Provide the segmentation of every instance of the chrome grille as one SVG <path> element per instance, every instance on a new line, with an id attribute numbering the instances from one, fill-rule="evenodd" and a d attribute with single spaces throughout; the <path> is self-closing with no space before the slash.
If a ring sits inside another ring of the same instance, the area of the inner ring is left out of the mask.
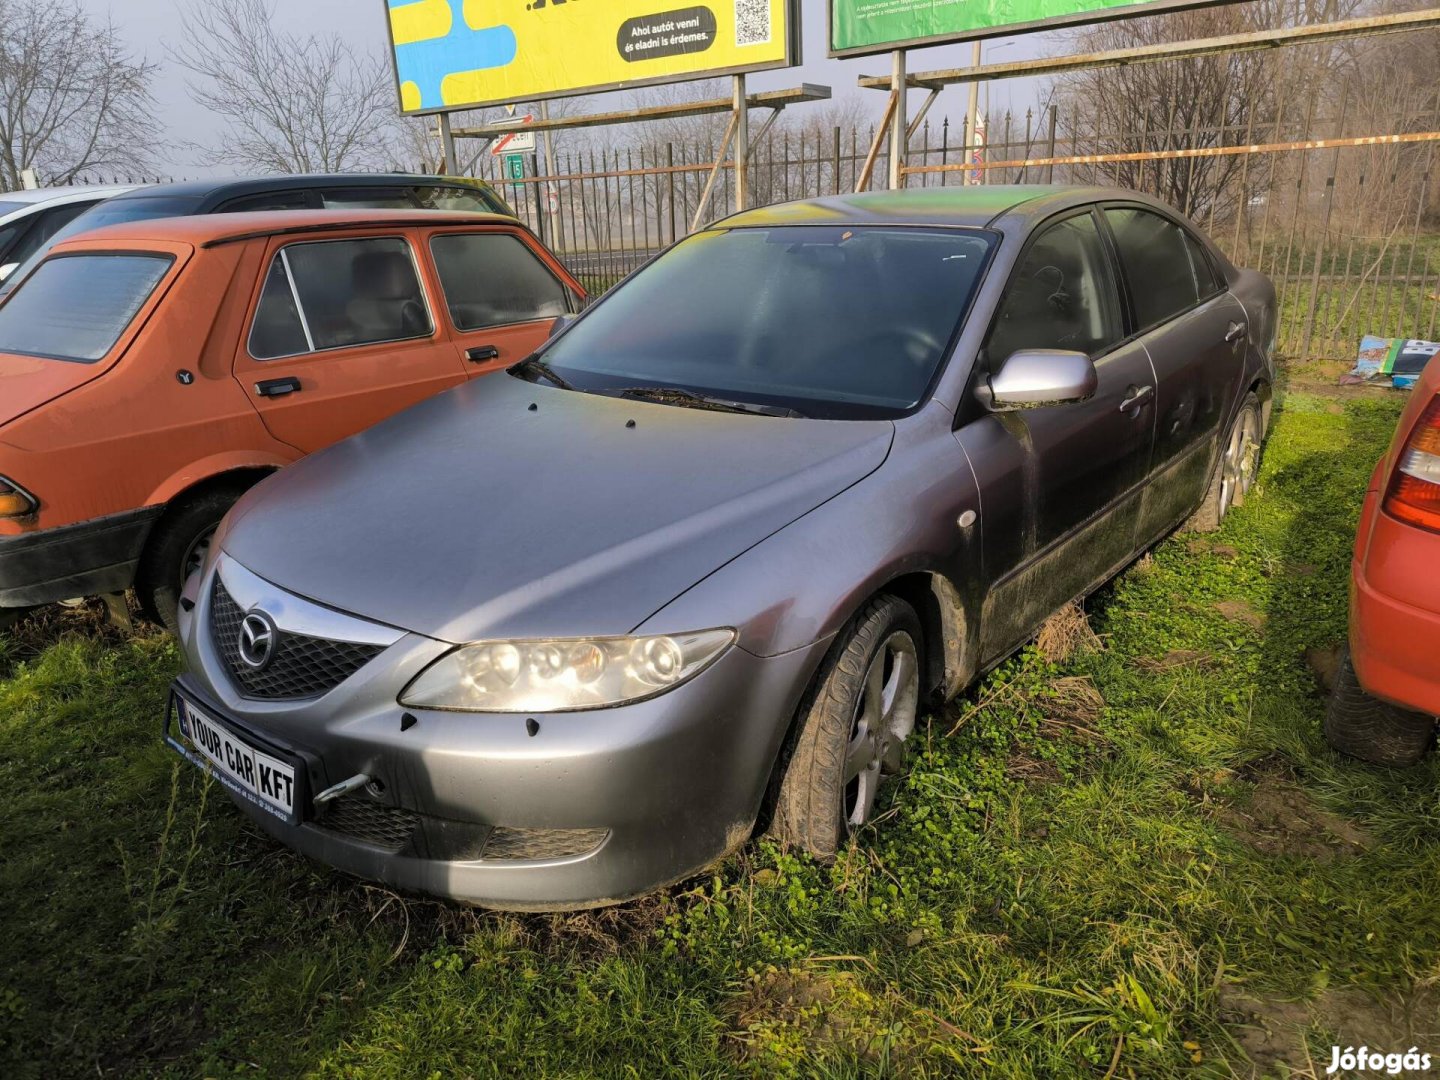
<path id="1" fill-rule="evenodd" d="M 214 580 L 211 601 L 211 632 L 231 677 L 244 696 L 259 699 L 298 699 L 318 696 L 334 688 L 383 650 L 383 646 L 332 640 L 279 630 L 272 659 L 263 669 L 255 670 L 240 660 L 239 644 L 241 624 L 246 614 L 229 594 L 217 574 Z"/>
<path id="2" fill-rule="evenodd" d="M 584 854 L 597 848 L 609 834 L 607 829 L 527 829 L 496 826 L 491 833 L 482 855 L 482 859 L 525 860 L 538 860 L 562 858 Z"/>
<path id="3" fill-rule="evenodd" d="M 387 806 L 357 798 L 342 798 L 333 802 L 315 823 L 318 827 L 360 842 L 392 852 L 398 852 L 408 843 L 420 818 L 416 813 L 399 807 Z"/>

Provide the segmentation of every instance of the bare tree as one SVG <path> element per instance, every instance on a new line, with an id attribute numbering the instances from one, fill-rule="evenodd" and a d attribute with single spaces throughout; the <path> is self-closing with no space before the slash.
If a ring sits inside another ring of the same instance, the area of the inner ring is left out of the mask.
<path id="1" fill-rule="evenodd" d="M 112 24 L 95 22 L 75 3 L 67 6 L 48 0 L 0 0 L 0 191 L 21 187 L 21 172 L 33 169 L 43 184 L 67 184 L 83 173 L 101 170 L 138 172 L 149 165 L 149 152 L 157 146 L 149 85 L 156 66 L 131 58 Z"/>
<path id="2" fill-rule="evenodd" d="M 396 117 L 395 91 L 389 67 L 375 56 L 356 52 L 338 35 L 293 35 L 275 28 L 274 5 L 265 0 L 231 0 L 218 4 L 202 0 L 182 15 L 184 43 L 173 50 L 176 61 L 195 76 L 188 84 L 194 99 L 225 125 L 217 145 L 196 147 L 209 164 L 224 164 L 265 172 L 327 172 L 384 167 L 393 161 Z"/>
<path id="3" fill-rule="evenodd" d="M 1270 52 L 1238 52 L 1101 69 L 1092 68 L 1060 76 L 1054 83 L 1062 133 L 1073 153 L 1106 154 L 1191 150 L 1269 138 L 1281 139 L 1312 110 L 1339 67 L 1339 53 L 1329 45 Z M 1260 0 L 1254 3 L 1092 25 L 1070 35 L 1077 52 L 1104 51 L 1245 32 L 1346 17 L 1362 6 L 1359 0 Z M 1225 215 L 1244 203 L 1249 194 L 1241 190 L 1242 162 L 1236 155 L 1083 165 L 1070 170 L 1073 180 L 1101 182 L 1147 190 L 1194 215 Z"/>

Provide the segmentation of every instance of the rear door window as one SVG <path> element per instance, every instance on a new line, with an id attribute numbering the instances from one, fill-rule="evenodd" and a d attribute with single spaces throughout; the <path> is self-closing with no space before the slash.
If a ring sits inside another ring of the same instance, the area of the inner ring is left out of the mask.
<path id="1" fill-rule="evenodd" d="M 1144 330 L 1166 321 L 1196 305 L 1203 296 L 1184 231 L 1180 226 L 1157 214 L 1134 208 L 1108 208 L 1105 213 L 1116 242 L 1122 267 L 1130 287 L 1138 330 Z M 1214 291 L 1207 285 L 1203 295 Z"/>
<path id="2" fill-rule="evenodd" d="M 452 321 L 457 330 L 466 331 L 504 324 L 556 318 L 569 312 L 568 296 L 564 285 L 522 240 L 507 233 L 471 233 L 433 236 L 430 245 Z"/>
<path id="3" fill-rule="evenodd" d="M 43 263 L 0 309 L 0 351 L 81 363 L 94 363 L 110 352 L 175 261 L 172 257 L 158 254 L 115 253 L 58 256 Z"/>
<path id="4" fill-rule="evenodd" d="M 294 243 L 278 251 L 270 268 L 251 330 L 249 348 L 255 359 L 273 359 L 309 352 L 427 337 L 435 330 L 409 245 L 400 237 Z"/>

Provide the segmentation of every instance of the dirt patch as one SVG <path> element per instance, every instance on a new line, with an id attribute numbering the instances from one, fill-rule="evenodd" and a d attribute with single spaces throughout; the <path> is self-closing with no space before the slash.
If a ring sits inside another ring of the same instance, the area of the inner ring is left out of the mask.
<path id="1" fill-rule="evenodd" d="M 1037 649 L 1046 660 L 1052 663 L 1064 663 L 1079 652 L 1097 650 L 1102 647 L 1100 640 L 1091 627 L 1082 603 L 1073 602 L 1050 616 L 1041 627 L 1036 640 Z"/>
<path id="2" fill-rule="evenodd" d="M 1263 854 L 1276 856 L 1293 855 L 1322 859 L 1351 856 L 1369 848 L 1372 840 L 1358 825 L 1318 807 L 1302 789 L 1273 775 L 1260 778 L 1245 804 L 1231 804 L 1220 812 L 1220 820 L 1227 830 Z"/>
<path id="3" fill-rule="evenodd" d="M 1240 600 L 1218 602 L 1214 605 L 1215 609 L 1228 620 L 1248 626 L 1253 629 L 1261 629 L 1265 625 L 1266 616 L 1247 601 Z"/>
<path id="4" fill-rule="evenodd" d="M 1053 762 L 1034 757 L 1017 747 L 1011 753 L 1006 763 L 1005 773 L 1008 778 L 1021 781 L 1032 786 L 1043 787 L 1061 782 L 1064 776 Z"/>
<path id="5" fill-rule="evenodd" d="M 1307 665 L 1315 676 L 1318 686 L 1327 694 L 1333 691 L 1340 661 L 1341 646 L 1337 644 L 1323 647 L 1313 647 L 1306 650 L 1305 657 Z"/>
<path id="6" fill-rule="evenodd" d="M 1313 1031 L 1319 1036 L 1318 1043 L 1336 1039 L 1341 1047 L 1365 1045 L 1399 1053 L 1413 1046 L 1423 1047 L 1440 1037 L 1440 995 L 1434 987 L 1409 988 L 1405 993 L 1378 1000 L 1353 986 L 1327 990 L 1311 1001 L 1294 1001 L 1249 994 L 1240 987 L 1228 984 L 1220 988 L 1219 1014 L 1243 1053 L 1247 1063 L 1234 1062 L 1236 1076 L 1247 1077 L 1290 1075 L 1323 1076 L 1330 1060 L 1310 1051 L 1306 1035 Z"/>
<path id="7" fill-rule="evenodd" d="M 1134 666 L 1142 670 L 1153 672 L 1167 672 L 1185 668 L 1193 668 L 1199 670 L 1210 670 L 1217 666 L 1214 658 L 1209 654 L 1199 650 L 1172 650 L 1160 658 L 1141 657 L 1134 660 Z"/>

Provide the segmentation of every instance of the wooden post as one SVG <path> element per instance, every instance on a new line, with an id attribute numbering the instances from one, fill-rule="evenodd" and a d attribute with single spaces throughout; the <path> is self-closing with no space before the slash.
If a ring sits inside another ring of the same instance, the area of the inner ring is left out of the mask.
<path id="1" fill-rule="evenodd" d="M 890 128 L 891 140 L 889 159 L 888 185 L 891 190 L 900 190 L 904 185 L 904 171 L 908 140 L 906 117 L 906 58 L 904 50 L 895 50 L 892 54 L 892 94 L 894 105 Z"/>

